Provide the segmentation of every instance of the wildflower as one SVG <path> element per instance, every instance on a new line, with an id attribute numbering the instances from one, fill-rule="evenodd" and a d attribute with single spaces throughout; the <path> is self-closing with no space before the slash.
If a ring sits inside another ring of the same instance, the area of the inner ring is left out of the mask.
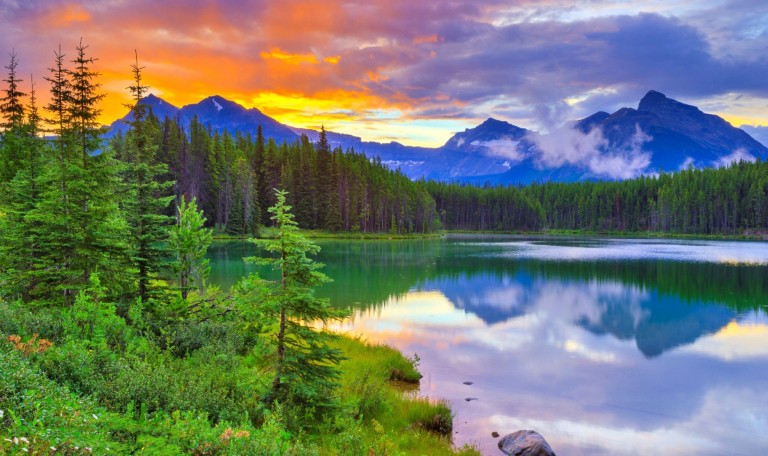
<path id="1" fill-rule="evenodd" d="M 23 447 L 22 450 L 24 452 L 28 452 L 29 450 L 25 447 Z"/>
<path id="2" fill-rule="evenodd" d="M 19 441 L 20 440 L 16 437 L 14 437 L 13 440 L 14 445 L 18 445 Z"/>
<path id="3" fill-rule="evenodd" d="M 25 437 L 21 437 L 19 440 L 27 444 L 29 444 L 29 440 Z"/>
<path id="4" fill-rule="evenodd" d="M 222 434 L 219 438 L 223 441 L 228 441 L 233 435 L 233 431 L 231 428 L 227 428 Z"/>
<path id="5" fill-rule="evenodd" d="M 236 438 L 250 437 L 250 433 L 248 431 L 244 430 L 239 430 L 235 435 Z"/>
<path id="6" fill-rule="evenodd" d="M 92 417 L 97 420 L 98 420 L 98 416 L 96 414 L 92 414 Z"/>
<path id="7" fill-rule="evenodd" d="M 53 446 L 50 446 L 50 449 L 55 452 L 56 451 L 58 450 Z"/>
<path id="8" fill-rule="evenodd" d="M 0 410 L 0 418 L 1 420 L 4 416 L 4 412 L 1 408 Z"/>

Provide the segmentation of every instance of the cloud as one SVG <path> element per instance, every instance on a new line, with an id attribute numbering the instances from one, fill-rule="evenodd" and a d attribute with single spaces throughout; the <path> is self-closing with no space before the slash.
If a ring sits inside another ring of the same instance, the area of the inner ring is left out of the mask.
<path id="1" fill-rule="evenodd" d="M 371 109 L 384 109 L 401 119 L 462 118 L 467 126 L 490 116 L 503 117 L 530 129 L 540 117 L 532 107 L 577 100 L 572 106 L 575 117 L 584 117 L 599 109 L 610 111 L 635 102 L 650 88 L 680 99 L 704 99 L 729 93 L 748 94 L 752 108 L 768 99 L 768 85 L 762 75 L 768 73 L 768 58 L 762 50 L 768 43 L 763 24 L 768 7 L 744 0 L 693 4 L 680 0 L 664 3 L 642 0 L 630 8 L 615 2 L 589 2 L 577 5 L 563 0 L 532 1 L 528 0 L 456 0 L 416 2 L 409 0 L 237 0 L 99 1 L 91 0 L 0 1 L 0 52 L 16 49 L 21 60 L 21 74 L 35 73 L 41 81 L 59 43 L 68 52 L 82 36 L 98 60 L 97 68 L 107 80 L 127 80 L 135 48 L 145 65 L 147 82 L 176 105 L 184 105 L 216 92 L 238 100 L 252 100 L 262 93 L 275 93 L 275 100 L 293 96 L 304 100 L 307 114 L 338 98 L 343 109 L 360 107 L 365 113 L 359 120 L 366 123 Z M 121 116 L 127 94 L 106 82 L 105 116 Z M 727 102 L 720 115 L 734 106 Z"/>
<path id="2" fill-rule="evenodd" d="M 540 154 L 537 158 L 538 164 L 545 168 L 554 168 L 566 165 L 574 165 L 587 170 L 597 177 L 605 177 L 613 179 L 626 179 L 636 177 L 646 172 L 651 162 L 651 154 L 642 150 L 642 146 L 652 139 L 636 126 L 634 135 L 624 144 L 611 144 L 604 136 L 601 128 L 595 128 L 585 133 L 569 124 L 551 129 L 545 134 L 530 133 L 527 138 L 537 146 L 537 150 Z"/>
<path id="3" fill-rule="evenodd" d="M 524 151 L 518 149 L 519 141 L 506 138 L 497 139 L 488 141 L 473 141 L 470 145 L 478 147 L 484 147 L 491 156 L 501 157 L 513 162 L 518 162 L 524 160 L 527 156 Z M 463 138 L 460 138 L 457 147 L 460 147 L 463 142 Z"/>
<path id="4" fill-rule="evenodd" d="M 762 144 L 767 146 L 768 142 L 768 126 L 758 126 L 746 125 L 742 125 L 739 127 L 745 131 Z"/>
<path id="5" fill-rule="evenodd" d="M 691 167 L 691 166 L 695 166 L 694 163 L 695 162 L 693 158 L 689 156 L 687 156 L 683 163 L 680 165 L 679 169 L 680 171 L 685 170 Z"/>
<path id="6" fill-rule="evenodd" d="M 731 154 L 724 156 L 713 162 L 713 165 L 717 167 L 726 167 L 732 164 L 742 162 L 740 161 L 751 162 L 757 161 L 755 157 L 744 149 L 740 148 L 735 150 Z"/>

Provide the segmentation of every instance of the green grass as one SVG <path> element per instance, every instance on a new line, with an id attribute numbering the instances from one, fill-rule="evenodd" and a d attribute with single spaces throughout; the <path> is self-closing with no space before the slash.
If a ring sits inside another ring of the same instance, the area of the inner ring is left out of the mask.
<path id="1" fill-rule="evenodd" d="M 0 454 L 47 454 L 57 447 L 56 454 L 84 454 L 84 448 L 91 448 L 94 454 L 188 454 L 277 455 L 290 454 L 355 456 L 362 455 L 477 455 L 473 448 L 454 449 L 451 443 L 452 415 L 447 403 L 418 397 L 418 355 L 407 357 L 392 348 L 342 336 L 333 343 L 349 358 L 341 363 L 336 411 L 310 428 L 297 428 L 291 411 L 280 407 L 272 413 L 264 409 L 259 400 L 269 379 L 257 368 L 259 356 L 238 325 L 226 321 L 202 323 L 187 321 L 169 327 L 162 345 L 143 338 L 119 319 L 96 323 L 120 336 L 105 339 L 113 342 L 94 345 L 103 335 L 90 335 L 85 339 L 72 333 L 69 313 L 0 302 Z M 50 340 L 52 344 L 39 351 L 40 339 Z"/>
<path id="2" fill-rule="evenodd" d="M 452 413 L 446 401 L 437 401 L 414 394 L 421 376 L 417 369 L 418 355 L 407 357 L 391 347 L 366 343 L 360 339 L 342 337 L 335 342 L 335 346 L 343 351 L 348 358 L 341 366 L 341 395 L 349 412 L 360 424 L 356 431 L 365 448 L 357 447 L 358 453 L 335 452 L 334 447 L 344 447 L 343 442 L 350 446 L 351 437 L 347 434 L 339 438 L 345 441 L 325 442 L 320 446 L 328 452 L 321 453 L 332 455 L 340 454 L 437 455 L 459 454 L 464 455 L 479 455 L 476 449 L 469 447 L 454 449 L 450 439 L 452 432 Z M 393 371 L 398 371 L 398 375 L 393 375 Z"/>

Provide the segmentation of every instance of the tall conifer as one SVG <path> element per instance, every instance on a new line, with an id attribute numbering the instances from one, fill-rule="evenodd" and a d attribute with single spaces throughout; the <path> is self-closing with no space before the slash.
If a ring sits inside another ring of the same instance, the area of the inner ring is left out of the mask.
<path id="1" fill-rule="evenodd" d="M 171 217 L 165 215 L 165 210 L 173 199 L 171 192 L 172 182 L 166 179 L 168 166 L 157 161 L 158 146 L 154 140 L 157 135 L 155 123 L 151 121 L 149 109 L 142 101 L 148 91 L 142 80 L 142 71 L 136 54 L 135 63 L 131 65 L 133 84 L 128 87 L 133 100 L 132 109 L 132 118 L 129 122 L 130 130 L 126 133 L 125 150 L 122 157 L 126 164 L 126 168 L 124 173 L 127 190 L 123 205 L 130 230 L 130 238 L 132 262 L 136 269 L 136 284 L 139 297 L 145 302 L 151 297 L 151 278 L 157 276 L 163 266 L 164 259 L 167 255 L 167 249 L 163 244 L 172 221 Z"/>

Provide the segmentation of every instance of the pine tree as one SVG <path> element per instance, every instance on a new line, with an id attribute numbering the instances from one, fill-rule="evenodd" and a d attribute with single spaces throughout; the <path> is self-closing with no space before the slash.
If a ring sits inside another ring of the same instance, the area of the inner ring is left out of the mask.
<path id="1" fill-rule="evenodd" d="M 253 241 L 277 257 L 273 258 L 250 258 L 254 262 L 271 265 L 280 272 L 280 280 L 271 282 L 249 276 L 239 285 L 236 294 L 239 304 L 246 314 L 251 313 L 255 305 L 266 320 L 275 324 L 277 332 L 269 339 L 274 345 L 275 354 L 272 366 L 274 374 L 270 392 L 265 400 L 271 405 L 275 401 L 321 412 L 329 407 L 338 374 L 336 366 L 342 359 L 341 352 L 328 346 L 333 334 L 314 329 L 313 324 L 346 317 L 347 313 L 331 306 L 328 300 L 314 297 L 314 288 L 330 280 L 318 270 L 322 265 L 311 260 L 307 255 L 318 253 L 319 247 L 309 241 L 301 234 L 286 202 L 286 192 L 275 190 L 277 203 L 269 209 L 278 231 L 276 239 Z"/>
<path id="2" fill-rule="evenodd" d="M 147 106 L 141 102 L 149 89 L 142 82 L 142 71 L 136 54 L 136 61 L 131 66 L 134 83 L 128 88 L 133 98 L 132 112 L 133 117 L 129 124 L 130 128 L 126 135 L 125 150 L 122 155 L 126 165 L 124 173 L 127 190 L 123 205 L 130 230 L 130 238 L 132 262 L 136 268 L 136 280 L 139 296 L 145 303 L 151 296 L 151 279 L 159 274 L 168 253 L 163 243 L 167 236 L 167 230 L 173 219 L 163 213 L 172 200 L 171 189 L 173 182 L 164 179 L 168 172 L 168 166 L 157 161 L 158 146 L 154 139 L 157 135 Z"/>
<path id="3" fill-rule="evenodd" d="M 50 75 L 44 79 L 49 82 L 51 97 L 45 108 L 52 116 L 45 121 L 49 126 L 48 132 L 56 136 L 52 143 L 51 157 L 54 163 L 46 167 L 37 180 L 40 194 L 33 209 L 28 212 L 25 217 L 36 239 L 40 255 L 34 259 L 33 267 L 29 272 L 30 297 L 46 302 L 56 301 L 68 304 L 73 302 L 75 294 L 73 286 L 77 278 L 71 277 L 69 267 L 75 254 L 77 235 L 74 226 L 72 200 L 69 189 L 71 154 L 70 140 L 71 134 L 71 123 L 68 107 L 71 97 L 71 85 L 69 79 L 69 73 L 64 64 L 65 55 L 60 48 L 54 52 L 55 60 L 54 65 L 48 69 Z"/>
<path id="4" fill-rule="evenodd" d="M 24 110 L 22 99 L 26 94 L 20 91 L 19 84 L 22 80 L 17 77 L 16 71 L 18 64 L 18 57 L 15 52 L 11 52 L 9 64 L 5 67 L 8 71 L 7 79 L 3 80 L 7 85 L 0 100 L 0 113 L 4 119 L 0 126 L 3 131 L 2 142 L 0 142 L 0 188 L 12 179 L 23 159 L 24 149 L 24 134 L 21 127 L 24 122 Z"/>
<path id="5" fill-rule="evenodd" d="M 76 57 L 72 62 L 75 68 L 70 72 L 72 95 L 68 107 L 72 122 L 72 143 L 74 150 L 69 188 L 79 209 L 74 212 L 76 228 L 81 234 L 71 268 L 82 273 L 82 285 L 88 285 L 91 272 L 98 269 L 103 277 L 109 277 L 114 284 L 124 283 L 127 270 L 126 222 L 119 210 L 117 198 L 119 185 L 119 165 L 110 150 L 102 149 L 101 128 L 98 118 L 101 111 L 97 106 L 105 95 L 97 92 L 100 85 L 95 79 L 100 75 L 90 68 L 97 60 L 86 55 L 87 46 L 81 41 L 76 48 Z"/>
<path id="6" fill-rule="evenodd" d="M 8 87 L 4 90 L 5 94 L 0 100 L 0 110 L 5 118 L 5 122 L 0 125 L 6 130 L 16 127 L 20 127 L 24 121 L 24 107 L 21 99 L 27 95 L 19 90 L 19 83 L 23 81 L 16 76 L 16 69 L 18 65 L 18 57 L 14 50 L 10 55 L 10 63 L 4 68 L 8 69 L 8 78 L 4 80 Z"/>
<path id="7" fill-rule="evenodd" d="M 97 93 L 98 85 L 95 80 L 98 74 L 89 69 L 94 60 L 85 56 L 86 47 L 81 42 L 77 49 L 74 71 L 65 70 L 61 50 L 55 53 L 56 61 L 48 80 L 51 84 L 51 100 L 47 108 L 53 115 L 51 122 L 57 136 L 53 143 L 54 166 L 48 166 L 39 179 L 40 198 L 26 217 L 39 241 L 39 251 L 32 274 L 35 286 L 30 295 L 44 302 L 71 304 L 78 292 L 88 286 L 91 273 L 98 270 L 103 277 L 110 277 L 111 283 L 110 292 L 124 293 L 129 269 L 126 243 L 127 227 L 117 204 L 119 183 L 118 168 L 110 150 L 101 148 L 98 103 L 103 96 Z"/>
<path id="8" fill-rule="evenodd" d="M 44 141 L 39 136 L 39 116 L 36 103 L 36 93 L 33 79 L 31 78 L 31 87 L 28 116 L 24 125 L 12 127 L 23 152 L 14 176 L 8 184 L 0 211 L 3 215 L 0 219 L 0 272 L 4 290 L 4 294 L 27 300 L 29 290 L 34 287 L 31 274 L 38 251 L 38 240 L 30 221 L 25 216 L 33 209 L 40 196 L 38 180 L 43 164 Z"/>

